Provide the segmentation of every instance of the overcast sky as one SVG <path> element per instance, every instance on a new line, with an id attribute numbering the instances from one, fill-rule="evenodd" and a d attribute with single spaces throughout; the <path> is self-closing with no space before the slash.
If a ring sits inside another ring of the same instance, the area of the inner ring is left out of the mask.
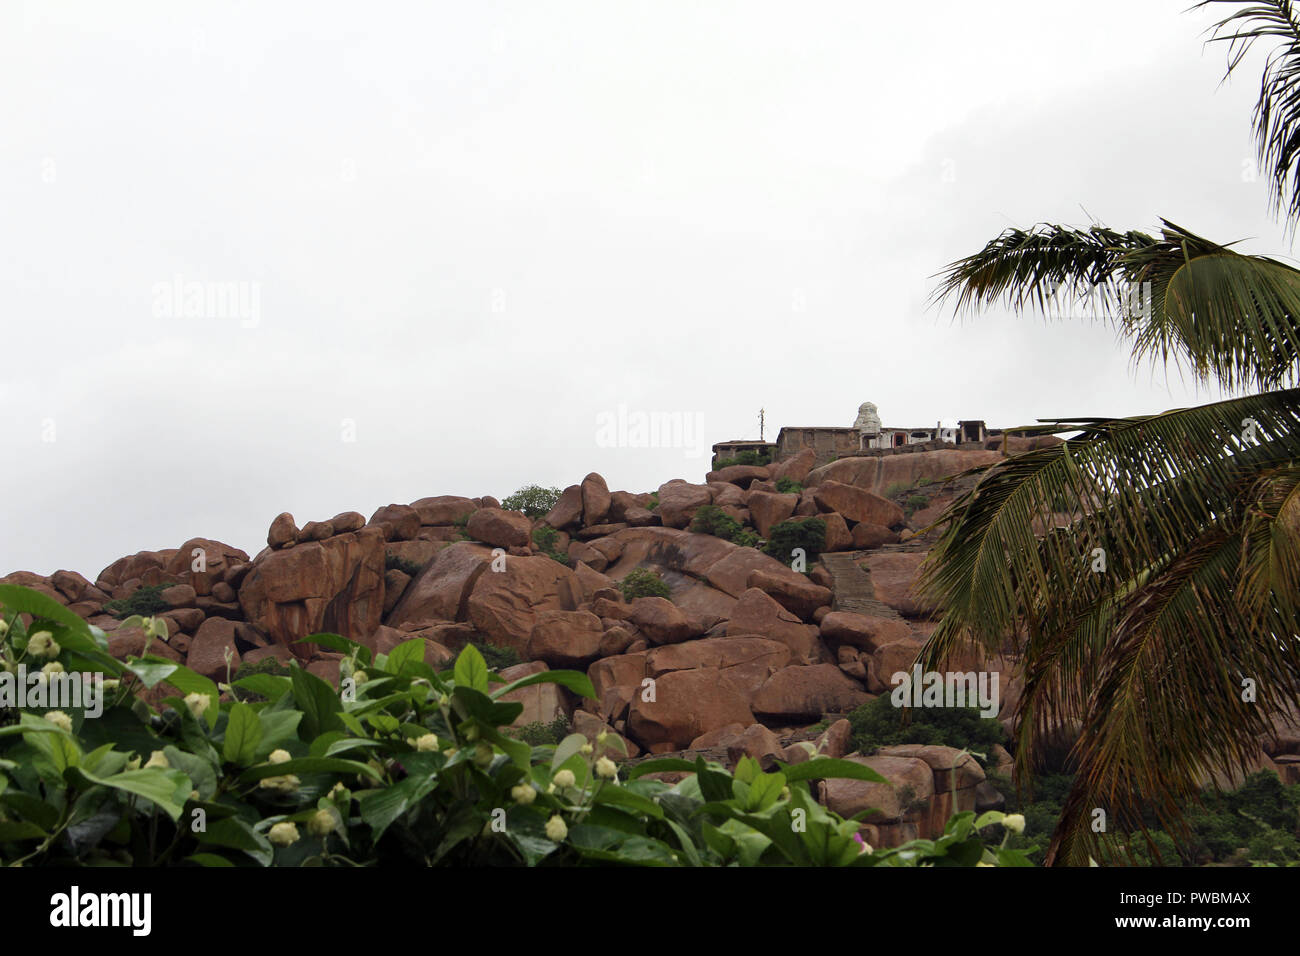
<path id="1" fill-rule="evenodd" d="M 1221 87 L 1223 51 L 1202 45 L 1208 14 L 1183 12 L 1190 0 L 962 0 L 924 4 L 706 2 L 474 3 L 0 3 L 0 312 L 4 320 L 0 398 L 0 571 L 74 569 L 92 578 L 117 556 L 210 536 L 256 553 L 277 512 L 306 521 L 436 494 L 505 495 L 526 483 L 563 486 L 599 470 L 614 489 L 651 490 L 672 477 L 701 481 L 713 441 L 758 437 L 758 408 L 766 407 L 769 439 L 781 425 L 851 425 L 861 401 L 875 401 L 886 426 L 978 417 L 999 428 L 1045 417 L 1150 413 L 1216 398 L 1172 373 L 1132 368 L 1127 348 L 1102 327 L 991 313 L 958 321 L 926 304 L 938 270 L 1010 226 L 1045 221 L 1156 229 L 1159 216 L 1249 251 L 1291 254 L 1251 172 L 1250 116 L 1258 70 Z M 616 426 L 651 413 L 677 413 L 686 427 L 672 448 L 630 447 L 637 436 Z M 239 293 L 227 309 L 215 296 L 223 287 Z"/>

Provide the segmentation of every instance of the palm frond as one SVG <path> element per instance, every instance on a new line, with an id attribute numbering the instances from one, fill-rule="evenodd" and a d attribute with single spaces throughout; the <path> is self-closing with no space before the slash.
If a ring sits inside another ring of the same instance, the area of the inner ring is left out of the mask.
<path id="1" fill-rule="evenodd" d="M 1206 0 L 1192 9 L 1229 4 L 1237 9 L 1211 27 L 1210 42 L 1226 43 L 1228 64 L 1225 79 L 1241 67 L 1250 50 L 1261 40 L 1275 43 L 1265 60 L 1258 99 L 1253 113 L 1253 126 L 1259 164 L 1268 172 L 1271 206 L 1293 227 L 1300 219 L 1300 20 L 1291 0 L 1257 0 L 1248 4 L 1237 0 Z"/>
<path id="2" fill-rule="evenodd" d="M 1229 245 L 1214 242 L 1164 219 L 1158 238 L 1138 231 L 1119 232 L 1099 226 L 1083 229 L 1043 223 L 1028 230 L 1008 229 L 975 254 L 952 263 L 940 274 L 934 297 L 939 302 L 954 300 L 957 311 L 1002 303 L 1014 309 L 1032 308 L 1042 313 L 1078 316 L 1110 324 L 1134 341 L 1134 360 L 1161 364 L 1185 362 L 1200 380 L 1216 380 L 1230 389 L 1246 382 L 1268 389 L 1300 379 L 1300 271 L 1274 258 L 1237 253 Z"/>

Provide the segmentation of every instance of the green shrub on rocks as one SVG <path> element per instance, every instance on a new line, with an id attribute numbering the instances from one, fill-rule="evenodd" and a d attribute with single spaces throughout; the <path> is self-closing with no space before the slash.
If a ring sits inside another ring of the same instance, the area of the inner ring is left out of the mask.
<path id="1" fill-rule="evenodd" d="M 540 553 L 567 567 L 571 565 L 568 555 L 558 551 L 555 546 L 559 533 L 556 529 L 545 526 L 539 526 L 532 531 L 532 541 Z"/>
<path id="2" fill-rule="evenodd" d="M 544 517 L 555 506 L 562 494 L 561 488 L 546 488 L 533 484 L 522 487 L 502 500 L 502 508 L 506 510 L 519 511 L 534 520 Z"/>
<path id="3" fill-rule="evenodd" d="M 703 505 L 697 509 L 693 517 L 689 530 L 694 533 L 708 534 L 719 537 L 745 547 L 754 547 L 759 540 L 756 533 L 745 529 L 738 521 L 726 513 L 721 507 L 714 505 Z"/>
<path id="4" fill-rule="evenodd" d="M 657 572 L 648 568 L 636 568 L 625 577 L 619 586 L 624 598 L 629 601 L 642 597 L 656 597 L 669 598 L 672 590 Z"/>
<path id="5" fill-rule="evenodd" d="M 821 552 L 825 546 L 826 523 L 823 519 L 816 517 L 792 519 L 778 523 L 771 528 L 763 551 L 788 565 L 792 564 L 794 549 L 802 549 L 807 563 L 811 564 Z"/>
<path id="6" fill-rule="evenodd" d="M 171 607 L 161 596 L 162 590 L 171 585 L 149 585 L 140 587 L 126 598 L 108 601 L 104 605 L 105 611 L 121 619 L 134 615 L 145 616 L 153 615 L 167 610 Z"/>

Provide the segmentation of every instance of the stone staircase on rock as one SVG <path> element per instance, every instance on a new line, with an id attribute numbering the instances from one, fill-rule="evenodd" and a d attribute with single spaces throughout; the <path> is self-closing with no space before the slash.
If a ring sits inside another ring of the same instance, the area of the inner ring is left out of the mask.
<path id="1" fill-rule="evenodd" d="M 876 598 L 870 575 L 859 563 L 869 551 L 822 553 L 820 560 L 831 576 L 833 596 L 832 610 L 851 612 L 867 616 L 884 618 L 904 622 L 904 618 L 895 610 Z"/>

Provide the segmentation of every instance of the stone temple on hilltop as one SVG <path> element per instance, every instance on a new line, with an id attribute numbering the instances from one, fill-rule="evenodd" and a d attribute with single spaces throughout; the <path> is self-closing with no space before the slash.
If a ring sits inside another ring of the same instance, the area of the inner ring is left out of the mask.
<path id="1" fill-rule="evenodd" d="M 945 448 L 999 447 L 1001 431 L 987 429 L 983 420 L 967 420 L 917 427 L 883 426 L 876 404 L 865 402 L 859 406 L 856 420 L 849 427 L 781 427 L 775 442 L 735 440 L 713 445 L 714 462 L 733 457 L 746 450 L 769 454 L 772 461 L 782 461 L 809 447 L 813 450 L 819 466 L 837 458 L 859 455 L 880 455 Z"/>

